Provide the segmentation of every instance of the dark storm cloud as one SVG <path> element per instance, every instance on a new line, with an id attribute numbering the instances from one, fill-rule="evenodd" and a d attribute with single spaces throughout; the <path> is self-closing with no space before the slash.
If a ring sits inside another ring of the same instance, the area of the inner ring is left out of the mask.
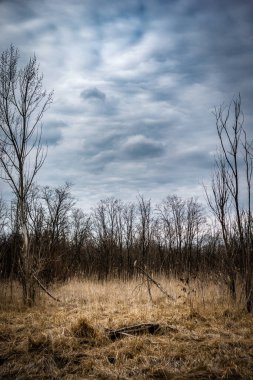
<path id="1" fill-rule="evenodd" d="M 131 160 L 138 160 L 161 157 L 160 156 L 164 153 L 164 146 L 159 142 L 157 142 L 153 140 L 148 139 L 144 136 L 140 135 L 136 135 L 134 136 L 130 136 L 127 141 L 123 145 L 123 149 L 122 153 L 124 158 Z"/>
<path id="2" fill-rule="evenodd" d="M 194 167 L 198 168 L 198 170 L 204 169 L 205 170 L 210 170 L 213 164 L 212 163 L 212 159 L 211 154 L 207 152 L 202 150 L 200 146 L 199 148 L 189 152 L 186 152 L 182 153 L 175 157 L 175 162 L 183 167 Z"/>
<path id="3" fill-rule="evenodd" d="M 108 163 L 115 161 L 117 156 L 117 146 L 119 146 L 121 137 L 117 135 L 110 135 L 110 134 L 106 137 L 98 136 L 90 139 L 83 144 L 83 159 L 84 163 L 89 169 L 92 173 L 94 170 L 100 172 L 104 170 Z"/>
<path id="4" fill-rule="evenodd" d="M 54 120 L 56 121 L 45 121 L 43 129 L 42 138 L 41 140 L 43 144 L 50 145 L 48 146 L 58 144 L 61 140 L 63 136 L 62 135 L 62 128 L 66 128 L 67 124 L 62 121 L 58 121 Z"/>
<path id="5" fill-rule="evenodd" d="M 84 144 L 84 156 L 86 165 L 90 167 L 90 170 L 94 170 L 98 171 L 105 170 L 108 164 L 115 162 L 122 165 L 126 162 L 139 161 L 146 162 L 150 159 L 155 159 L 160 157 L 165 153 L 165 149 L 162 143 L 149 139 L 142 135 L 136 135 L 127 137 L 122 134 L 115 134 L 102 139 L 97 138 L 94 142 L 89 141 L 89 144 Z"/>
<path id="6" fill-rule="evenodd" d="M 3 8 L 3 11 L 6 17 L 9 16 L 12 22 L 18 22 L 33 19 L 36 15 L 36 11 L 32 8 L 29 5 L 30 1 L 18 0 L 11 0 L 13 1 L 5 0 L 1 0 L 0 4 Z"/>
<path id="7" fill-rule="evenodd" d="M 253 60 L 253 53 L 252 49 L 253 43 L 253 29 L 251 20 L 253 16 L 253 6 L 245 6 L 245 2 L 225 1 L 223 2 L 213 1 L 208 10 L 202 5 L 198 11 L 197 26 L 195 29 L 197 34 L 189 44 L 190 50 L 192 47 L 192 54 L 189 50 L 190 60 L 185 61 L 192 69 L 202 67 L 206 76 L 211 74 L 215 75 L 220 82 L 220 86 L 233 87 L 237 92 L 240 88 L 241 82 L 253 74 L 253 69 L 252 64 Z M 194 25 L 190 25 L 194 30 Z"/>
<path id="8" fill-rule="evenodd" d="M 80 95 L 83 99 L 97 99 L 103 101 L 105 101 L 106 97 L 106 94 L 95 87 L 93 88 L 91 88 L 83 90 Z"/>

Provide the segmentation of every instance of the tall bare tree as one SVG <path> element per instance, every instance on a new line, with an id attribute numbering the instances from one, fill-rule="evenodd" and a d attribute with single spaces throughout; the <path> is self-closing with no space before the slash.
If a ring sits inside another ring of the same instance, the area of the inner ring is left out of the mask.
<path id="1" fill-rule="evenodd" d="M 212 184 L 212 200 L 208 196 L 208 203 L 220 223 L 227 257 L 230 275 L 230 289 L 234 294 L 235 299 L 235 286 L 236 274 L 240 271 L 245 289 L 246 308 L 250 313 L 253 309 L 253 255 L 251 194 L 252 188 L 253 156 L 253 144 L 249 142 L 244 127 L 244 117 L 241 106 L 241 99 L 240 94 L 227 108 L 222 106 L 215 108 L 214 114 L 216 121 L 217 132 L 220 144 L 220 156 L 216 163 L 216 172 Z M 246 194 L 246 201 L 243 202 L 242 195 L 245 188 L 247 189 Z"/>
<path id="2" fill-rule="evenodd" d="M 205 186 L 205 191 L 208 204 L 213 214 L 218 221 L 220 226 L 224 246 L 223 259 L 224 264 L 223 272 L 225 272 L 225 281 L 229 288 L 230 294 L 233 300 L 236 300 L 236 281 L 237 273 L 235 261 L 235 247 L 231 243 L 232 228 L 231 217 L 231 211 L 232 207 L 231 202 L 231 196 L 227 182 L 228 180 L 228 175 L 226 161 L 222 154 L 218 154 L 215 161 L 215 169 L 212 177 L 211 188 L 211 194 L 209 194 Z"/>
<path id="3" fill-rule="evenodd" d="M 0 238 L 3 233 L 6 225 L 7 213 L 7 208 L 5 202 L 3 200 L 1 194 L 0 196 Z"/>
<path id="4" fill-rule="evenodd" d="M 244 161 L 246 169 L 247 197 L 247 208 L 245 214 L 244 221 L 245 219 L 245 225 L 244 229 L 245 233 L 245 270 L 245 291 L 247 303 L 247 307 L 248 311 L 253 311 L 253 220 L 251 200 L 252 189 L 253 177 L 253 139 L 250 143 L 244 130 L 244 139 L 242 144 L 244 153 Z"/>
<path id="5" fill-rule="evenodd" d="M 0 156 L 0 162 L 2 170 L 2 177 L 10 186 L 17 200 L 17 218 L 19 231 L 22 237 L 22 246 L 20 251 L 19 264 L 19 268 L 20 279 L 23 289 L 23 297 L 25 304 L 29 305 L 33 304 L 35 297 L 35 285 L 33 275 L 33 259 L 29 247 L 28 214 L 28 195 L 35 178 L 45 159 L 45 154 L 41 141 L 42 128 L 40 122 L 47 108 L 52 101 L 52 93 L 47 94 L 42 85 L 43 77 L 39 71 L 39 67 L 36 56 L 33 56 L 24 67 L 19 68 L 19 51 L 12 46 L 6 50 L 1 54 L 0 63 Z"/>
<path id="6" fill-rule="evenodd" d="M 137 199 L 138 199 L 139 222 L 137 227 L 139 236 L 138 238 L 139 242 L 139 247 L 141 254 L 141 266 L 143 267 L 148 264 L 149 260 L 151 244 L 152 234 L 152 221 L 153 223 L 151 204 L 151 200 L 146 200 L 143 195 L 139 194 Z"/>

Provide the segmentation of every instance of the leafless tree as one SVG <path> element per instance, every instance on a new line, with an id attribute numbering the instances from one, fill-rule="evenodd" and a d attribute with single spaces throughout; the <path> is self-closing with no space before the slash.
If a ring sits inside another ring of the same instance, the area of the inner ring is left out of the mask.
<path id="1" fill-rule="evenodd" d="M 196 257 L 200 249 L 202 229 L 202 226 L 204 222 L 203 210 L 201 205 L 196 199 L 192 198 L 185 200 L 176 195 L 172 195 L 163 200 L 161 204 L 157 205 L 157 210 L 161 225 L 161 229 L 160 236 L 163 236 L 166 246 L 170 253 L 170 260 L 171 264 L 176 270 L 177 274 L 184 272 L 187 278 L 191 278 L 193 267 L 197 268 Z M 173 261 L 173 256 L 175 256 Z"/>
<path id="2" fill-rule="evenodd" d="M 6 227 L 7 221 L 7 209 L 6 205 L 1 196 L 0 197 L 0 238 L 4 232 L 4 228 Z"/>
<path id="3" fill-rule="evenodd" d="M 248 141 L 246 132 L 244 130 L 244 139 L 242 144 L 244 152 L 244 161 L 246 169 L 247 196 L 247 205 L 245 221 L 245 225 L 244 229 L 245 233 L 245 265 L 244 263 L 245 271 L 245 291 L 246 295 L 247 307 L 248 311 L 253 311 L 253 220 L 251 200 L 252 189 L 253 161 L 253 140 L 250 142 Z"/>
<path id="4" fill-rule="evenodd" d="M 220 225 L 224 246 L 223 259 L 224 257 L 223 273 L 225 278 L 225 282 L 227 282 L 231 296 L 235 301 L 236 297 L 236 283 L 237 273 L 235 261 L 235 247 L 231 243 L 231 236 L 233 228 L 231 218 L 231 196 L 227 182 L 228 173 L 227 172 L 226 160 L 222 154 L 218 154 L 215 161 L 215 167 L 211 183 L 211 194 L 208 193 L 207 187 L 204 187 L 207 201 L 210 209 L 218 221 Z"/>
<path id="5" fill-rule="evenodd" d="M 122 204 L 120 200 L 113 197 L 109 197 L 100 201 L 96 208 L 94 208 L 92 217 L 95 235 L 96 237 L 97 252 L 101 254 L 102 258 L 99 272 L 99 279 L 105 280 L 110 275 L 115 275 L 122 265 L 123 238 L 122 221 Z"/>
<path id="6" fill-rule="evenodd" d="M 45 207 L 47 212 L 46 228 L 49 234 L 49 251 L 62 239 L 66 236 L 66 231 L 69 227 L 69 213 L 74 205 L 75 202 L 70 192 L 71 184 L 67 182 L 63 186 L 59 186 L 55 188 L 51 188 L 47 186 L 42 189 L 42 198 L 45 203 Z"/>
<path id="7" fill-rule="evenodd" d="M 136 219 L 136 205 L 133 203 L 128 203 L 123 206 L 123 216 L 122 214 L 123 222 L 123 227 L 122 225 L 123 230 L 124 244 L 126 250 L 127 258 L 127 273 L 128 277 L 132 275 L 133 271 L 133 258 L 131 253 L 132 253 L 134 249 L 135 237 L 136 227 L 135 229 Z"/>
<path id="8" fill-rule="evenodd" d="M 24 67 L 18 68 L 19 58 L 19 51 L 12 46 L 3 52 L 0 59 L 0 162 L 2 170 L 2 177 L 10 186 L 17 200 L 17 214 L 18 226 L 22 239 L 22 247 L 20 251 L 19 264 L 19 269 L 20 279 L 23 289 L 23 297 L 25 304 L 29 305 L 33 304 L 35 297 L 35 285 L 33 275 L 33 259 L 29 245 L 28 218 L 28 195 L 36 175 L 42 166 L 45 159 L 45 152 L 41 140 L 41 135 L 42 131 L 40 122 L 47 108 L 52 101 L 52 93 L 47 94 L 42 85 L 43 77 L 39 72 L 39 67 L 36 56 L 32 57 Z"/>
<path id="9" fill-rule="evenodd" d="M 93 265 L 93 261 L 89 254 L 90 252 L 90 248 L 93 243 L 93 236 L 91 228 L 91 217 L 85 214 L 82 210 L 78 208 L 73 208 L 71 215 L 71 259 L 70 268 L 74 274 L 88 274 L 92 271 Z"/>
<path id="10" fill-rule="evenodd" d="M 45 232 L 46 239 L 47 255 L 46 253 L 47 261 L 44 271 L 44 279 L 47 283 L 55 279 L 54 277 L 58 267 L 63 260 L 62 257 L 67 255 L 66 249 L 68 236 L 70 232 L 70 215 L 75 202 L 70 191 L 72 185 L 68 182 L 63 185 L 53 188 L 47 186 L 41 189 L 41 198 L 43 202 L 46 216 L 45 227 L 44 234 Z M 64 276 L 64 269 L 62 265 L 62 276 Z"/>
<path id="11" fill-rule="evenodd" d="M 151 244 L 152 236 L 152 217 L 151 200 L 146 200 L 143 195 L 139 195 L 138 198 L 138 202 L 139 220 L 138 227 L 139 237 L 138 237 L 141 255 L 141 266 L 143 267 L 148 264 L 149 260 Z"/>
<path id="12" fill-rule="evenodd" d="M 244 122 L 244 116 L 241 107 L 241 99 L 240 94 L 236 99 L 232 101 L 229 107 L 222 106 L 215 108 L 214 113 L 216 124 L 217 132 L 220 144 L 220 154 L 216 162 L 216 170 L 212 182 L 212 197 L 207 196 L 209 205 L 217 218 L 221 226 L 229 271 L 230 283 L 230 291 L 235 294 L 235 282 L 237 273 L 240 272 L 245 288 L 245 297 L 247 310 L 251 312 L 253 308 L 253 272 L 252 223 L 251 196 L 253 164 L 253 145 L 248 141 L 246 132 L 243 126 Z M 245 187 L 247 188 L 246 207 L 242 199 L 242 194 Z"/>
<path id="13" fill-rule="evenodd" d="M 190 198 L 186 203 L 185 208 L 186 208 L 185 235 L 185 241 L 184 245 L 186 258 L 186 270 L 190 277 L 192 274 L 193 254 L 195 248 L 195 254 L 198 255 L 200 248 L 202 239 L 200 237 L 202 232 L 202 227 L 206 220 L 203 214 L 203 208 L 201 204 L 194 198 Z"/>

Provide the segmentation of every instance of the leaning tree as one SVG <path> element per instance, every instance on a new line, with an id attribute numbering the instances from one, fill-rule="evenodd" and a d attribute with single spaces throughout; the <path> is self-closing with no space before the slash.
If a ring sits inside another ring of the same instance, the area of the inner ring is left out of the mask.
<path id="1" fill-rule="evenodd" d="M 41 120 L 46 110 L 52 101 L 52 91 L 48 94 L 43 88 L 43 76 L 40 72 L 38 63 L 35 54 L 23 68 L 19 64 L 19 51 L 12 45 L 1 54 L 0 61 L 0 154 L 1 176 L 10 186 L 14 194 L 16 201 L 17 232 L 20 234 L 22 243 L 19 254 L 19 280 L 22 286 L 24 303 L 31 306 L 35 300 L 35 292 L 36 288 L 34 274 L 34 258 L 30 246 L 30 239 L 28 226 L 29 194 L 36 175 L 43 164 L 46 156 L 41 139 L 42 133 L 42 127 Z"/>

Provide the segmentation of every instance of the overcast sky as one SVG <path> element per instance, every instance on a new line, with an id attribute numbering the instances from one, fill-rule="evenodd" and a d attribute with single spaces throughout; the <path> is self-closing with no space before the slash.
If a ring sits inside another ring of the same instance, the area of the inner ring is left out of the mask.
<path id="1" fill-rule="evenodd" d="M 228 104 L 234 96 L 241 92 L 246 127 L 251 134 L 253 126 L 253 0 L 85 0 L 81 1 L 55 0 L 0 0 L 0 49 L 5 50 L 12 43 L 18 48 L 24 63 L 35 53 L 44 76 L 45 89 L 54 90 L 54 102 L 43 119 L 44 141 L 48 142 L 48 153 L 46 161 L 38 176 L 38 182 L 43 185 L 57 186 L 69 181 L 73 183 L 72 193 L 78 198 L 78 205 L 86 209 L 108 196 L 114 196 L 123 200 L 135 200 L 138 192 L 157 203 L 171 193 L 186 197 L 197 196 L 203 200 L 203 182 L 209 184 L 213 163 L 213 159 L 218 143 L 212 111 L 214 107 L 224 102 Z"/>

